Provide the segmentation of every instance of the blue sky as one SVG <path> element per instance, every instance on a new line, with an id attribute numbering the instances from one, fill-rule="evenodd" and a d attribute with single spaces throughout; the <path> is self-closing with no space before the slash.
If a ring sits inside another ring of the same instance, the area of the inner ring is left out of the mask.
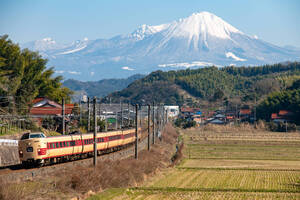
<path id="1" fill-rule="evenodd" d="M 259 38 L 271 43 L 282 46 L 289 45 L 300 47 L 300 0 L 211 0 L 207 1 L 197 0 L 153 0 L 149 1 L 143 0 L 57 0 L 0 0 L 0 35 L 8 34 L 13 41 L 21 43 L 43 38 L 50 37 L 61 42 L 68 42 L 86 37 L 90 39 L 109 38 L 116 35 L 130 33 L 142 24 L 155 25 L 166 23 L 186 17 L 195 12 L 206 11 L 213 13 L 245 33 L 251 35 L 257 35 Z"/>

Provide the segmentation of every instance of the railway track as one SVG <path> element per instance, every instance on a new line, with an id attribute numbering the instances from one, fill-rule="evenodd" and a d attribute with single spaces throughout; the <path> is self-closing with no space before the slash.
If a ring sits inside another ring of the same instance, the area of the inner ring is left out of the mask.
<path id="1" fill-rule="evenodd" d="M 67 169 L 67 168 L 75 166 L 88 166 L 92 164 L 93 157 L 82 159 L 80 160 L 70 161 L 42 167 L 38 168 L 32 168 L 26 169 L 21 166 L 23 165 L 14 165 L 0 168 L 0 180 L 7 182 L 17 182 L 29 180 L 33 180 L 56 172 L 59 170 Z M 97 158 L 98 161 L 109 160 L 117 160 L 127 158 L 134 155 L 135 148 L 133 143 L 126 148 L 111 153 L 99 155 Z M 142 138 L 139 142 L 139 146 L 138 150 L 141 151 L 147 147 L 147 137 L 144 131 Z"/>

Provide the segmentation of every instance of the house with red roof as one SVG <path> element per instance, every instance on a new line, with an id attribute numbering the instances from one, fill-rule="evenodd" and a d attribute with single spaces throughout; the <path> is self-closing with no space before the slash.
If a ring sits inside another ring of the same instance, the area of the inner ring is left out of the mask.
<path id="1" fill-rule="evenodd" d="M 290 111 L 286 110 L 281 110 L 277 113 L 272 113 L 271 116 L 271 120 L 276 123 L 282 122 L 286 122 L 290 121 L 292 116 L 293 116 L 294 113 Z"/>
<path id="2" fill-rule="evenodd" d="M 36 119 L 40 124 L 43 118 L 58 116 L 61 116 L 62 114 L 62 105 L 56 102 L 44 97 L 41 98 L 38 98 L 34 99 L 32 103 L 33 105 L 31 109 L 30 110 L 30 115 L 31 117 Z M 74 104 L 65 104 L 65 114 L 66 116 L 70 116 L 74 107 Z"/>
<path id="3" fill-rule="evenodd" d="M 240 109 L 239 112 L 239 119 L 242 121 L 249 121 L 252 114 L 252 111 L 249 109 Z"/>

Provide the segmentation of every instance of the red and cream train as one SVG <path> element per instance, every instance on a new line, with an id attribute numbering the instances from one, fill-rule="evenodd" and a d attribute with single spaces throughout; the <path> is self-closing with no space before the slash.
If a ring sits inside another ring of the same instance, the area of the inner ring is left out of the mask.
<path id="1" fill-rule="evenodd" d="M 25 133 L 19 142 L 19 156 L 20 160 L 24 166 L 39 165 L 50 164 L 65 161 L 78 159 L 86 157 L 93 155 L 93 133 L 83 134 L 76 134 L 57 136 L 47 137 L 42 133 Z M 98 154 L 111 152 L 122 148 L 127 145 L 132 144 L 135 140 L 135 129 L 128 129 L 126 130 L 122 130 L 106 132 L 101 132 L 97 133 L 96 142 L 97 140 L 97 152 Z M 138 138 L 142 137 L 140 128 L 138 131 Z"/>

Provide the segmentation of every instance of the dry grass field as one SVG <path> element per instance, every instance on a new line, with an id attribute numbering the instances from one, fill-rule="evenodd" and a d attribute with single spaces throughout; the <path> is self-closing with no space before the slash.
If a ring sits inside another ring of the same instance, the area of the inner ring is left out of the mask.
<path id="1" fill-rule="evenodd" d="M 278 133 L 270 132 L 248 126 L 236 127 L 209 126 L 202 128 L 196 128 L 180 131 L 185 144 L 183 161 L 174 168 L 149 181 L 140 187 L 125 189 L 116 189 L 108 190 L 98 195 L 92 197 L 91 199 L 250 199 L 300 199 L 300 133 Z"/>
<path id="2" fill-rule="evenodd" d="M 189 200 L 193 199 L 206 200 L 228 200 L 232 199 L 237 200 L 300 200 L 300 193 L 279 193 L 261 192 L 257 193 L 251 192 L 235 192 L 213 191 L 188 191 L 176 190 L 168 189 L 170 190 L 140 189 L 110 189 L 100 194 L 90 197 L 89 200 L 99 200 L 97 199 L 106 200 L 112 199 L 117 200 L 143 200 L 141 199 L 154 200 L 166 199 L 177 200 Z"/>
<path id="3" fill-rule="evenodd" d="M 283 171 L 281 170 L 288 171 L 300 171 L 300 162 L 296 160 L 286 161 L 288 160 L 236 160 L 230 159 L 232 160 L 220 159 L 185 159 L 178 168 L 187 169 L 191 168 L 194 169 L 226 169 L 231 170 L 235 169 L 256 170 L 272 170 Z"/>
<path id="4" fill-rule="evenodd" d="M 296 184 L 300 176 L 300 171 L 279 171 L 257 170 L 227 170 L 205 169 L 179 169 L 162 179 L 150 185 L 150 187 L 157 188 L 164 188 L 168 187 L 179 188 L 187 188 L 190 190 L 195 190 L 199 189 L 208 190 L 212 189 L 216 190 L 233 191 L 244 191 L 246 192 L 254 190 L 254 191 L 267 192 L 300 192 L 300 188 Z"/>

